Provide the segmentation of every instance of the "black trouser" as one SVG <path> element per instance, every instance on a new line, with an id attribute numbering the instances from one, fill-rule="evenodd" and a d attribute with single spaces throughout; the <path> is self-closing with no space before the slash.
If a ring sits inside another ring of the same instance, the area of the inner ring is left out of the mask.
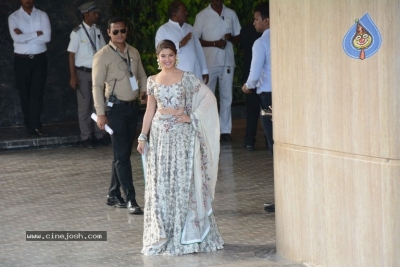
<path id="1" fill-rule="evenodd" d="M 16 82 L 19 92 L 21 106 L 24 117 L 24 123 L 29 132 L 34 130 L 41 127 L 41 123 L 40 118 L 42 114 L 43 106 L 43 97 L 47 74 L 47 59 L 46 54 L 39 54 L 41 55 L 36 55 L 32 58 L 15 55 L 14 58 L 14 67 Z"/>
<path id="2" fill-rule="evenodd" d="M 254 93 L 250 94 L 246 94 L 246 126 L 244 142 L 245 142 L 245 146 L 254 146 L 256 139 L 257 130 L 258 122 L 260 111 L 260 96 L 254 92 Z"/>
<path id="3" fill-rule="evenodd" d="M 270 116 L 260 116 L 261 118 L 262 125 L 266 139 L 268 143 L 269 148 L 272 154 L 273 154 L 273 142 L 274 144 L 273 137 L 273 124 Z M 272 93 L 270 92 L 264 92 L 260 94 L 259 93 L 260 101 L 260 105 L 262 109 L 268 109 L 268 106 L 272 105 Z"/>
<path id="4" fill-rule="evenodd" d="M 113 131 L 111 137 L 114 154 L 112 165 L 111 181 L 109 189 L 109 197 L 117 196 L 121 196 L 120 188 L 122 185 L 122 189 L 126 197 L 126 202 L 131 201 L 136 202 L 135 197 L 135 189 L 133 184 L 131 163 L 130 158 L 136 133 L 138 113 L 139 113 L 139 105 L 129 105 L 115 104 L 106 112 L 108 119 L 108 124 Z"/>

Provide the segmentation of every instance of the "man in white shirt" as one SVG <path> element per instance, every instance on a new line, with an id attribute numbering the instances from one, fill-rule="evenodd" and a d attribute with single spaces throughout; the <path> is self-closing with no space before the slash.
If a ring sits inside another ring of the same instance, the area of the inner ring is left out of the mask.
<path id="1" fill-rule="evenodd" d="M 99 50 L 106 45 L 101 29 L 94 23 L 97 22 L 99 9 L 95 1 L 91 1 L 80 6 L 78 8 L 82 15 L 83 19 L 82 23 L 73 30 L 70 35 L 70 42 L 68 47 L 69 57 L 70 81 L 70 85 L 73 90 L 77 90 L 78 114 L 82 143 L 85 148 L 94 148 L 94 143 L 91 137 L 94 135 L 99 144 L 108 145 L 108 140 L 103 138 L 103 133 L 98 127 L 96 123 L 91 119 L 91 115 L 94 111 L 92 88 L 92 69 L 93 55 Z"/>
<path id="2" fill-rule="evenodd" d="M 255 7 L 254 20 L 253 24 L 258 33 L 259 31 L 263 35 L 254 42 L 252 52 L 253 53 L 250 70 L 250 73 L 246 83 L 242 86 L 242 91 L 247 94 L 252 93 L 252 90 L 256 90 L 256 92 L 260 97 L 260 101 L 261 109 L 268 109 L 268 107 L 272 105 L 272 96 L 271 73 L 270 39 L 270 31 L 269 8 L 268 3 L 260 3 Z M 261 116 L 261 120 L 263 128 L 271 153 L 273 153 L 273 147 L 272 122 L 270 116 Z"/>
<path id="3" fill-rule="evenodd" d="M 262 33 L 262 36 L 255 41 L 253 45 L 252 54 L 253 54 L 251 63 L 250 72 L 247 82 L 243 85 L 242 90 L 245 94 L 250 94 L 254 89 L 260 97 L 260 101 L 261 109 L 267 110 L 272 104 L 271 66 L 270 41 L 270 33 L 269 4 L 265 2 L 258 4 L 254 9 L 254 22 L 253 24 L 257 32 Z M 273 154 L 273 125 L 270 116 L 261 116 L 261 120 L 265 136 L 271 153 Z M 266 203 L 264 206 L 266 211 L 271 212 L 275 212 L 275 207 L 274 203 Z"/>
<path id="4" fill-rule="evenodd" d="M 46 54 L 47 48 L 46 44 L 51 40 L 51 28 L 49 19 L 46 13 L 34 7 L 34 0 L 20 0 L 21 4 L 21 8 L 14 12 L 8 17 L 8 21 L 10 34 L 14 42 L 14 68 L 17 87 L 18 87 L 22 110 L 24 117 L 24 123 L 28 133 L 43 136 L 47 135 L 41 128 L 41 116 L 43 108 L 43 97 L 47 74 L 47 59 Z"/>
<path id="5" fill-rule="evenodd" d="M 232 89 L 235 64 L 233 48 L 233 44 L 237 44 L 240 40 L 240 33 L 241 27 L 236 12 L 223 5 L 223 0 L 212 0 L 210 5 L 197 14 L 194 25 L 195 32 L 200 40 L 206 59 L 209 72 L 209 81 L 208 85 L 215 94 L 216 85 L 218 80 L 220 108 L 220 123 L 221 141 L 231 141 L 232 118 L 231 114 L 232 94 Z"/>
<path id="6" fill-rule="evenodd" d="M 209 78 L 207 65 L 203 50 L 199 40 L 192 26 L 186 22 L 188 13 L 183 2 L 179 1 L 174 1 L 170 4 L 168 12 L 170 17 L 169 21 L 161 26 L 157 31 L 155 39 L 155 46 L 157 47 L 158 43 L 164 39 L 168 39 L 175 43 L 178 52 L 177 54 L 179 61 L 177 68 L 178 68 L 184 71 L 189 71 L 195 74 L 199 79 L 207 84 Z"/>

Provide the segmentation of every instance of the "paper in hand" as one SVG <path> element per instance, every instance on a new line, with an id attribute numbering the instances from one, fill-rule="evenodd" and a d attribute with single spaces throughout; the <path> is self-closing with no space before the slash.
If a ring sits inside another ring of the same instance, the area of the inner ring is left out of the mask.
<path id="1" fill-rule="evenodd" d="M 106 124 L 105 125 L 105 130 L 111 135 L 113 134 L 113 130 Z M 94 113 L 93 114 L 92 112 L 91 117 L 95 122 L 97 122 L 97 115 Z"/>

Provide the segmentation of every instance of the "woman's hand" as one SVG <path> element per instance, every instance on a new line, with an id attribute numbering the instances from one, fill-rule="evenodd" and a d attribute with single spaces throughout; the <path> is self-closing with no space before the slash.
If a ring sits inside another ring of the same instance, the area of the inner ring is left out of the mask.
<path id="1" fill-rule="evenodd" d="M 190 116 L 186 115 L 188 114 L 180 113 L 178 113 L 174 115 L 179 123 L 190 123 L 191 121 Z"/>
<path id="2" fill-rule="evenodd" d="M 146 142 L 139 142 L 138 144 L 137 151 L 141 154 L 143 154 L 145 149 Z"/>

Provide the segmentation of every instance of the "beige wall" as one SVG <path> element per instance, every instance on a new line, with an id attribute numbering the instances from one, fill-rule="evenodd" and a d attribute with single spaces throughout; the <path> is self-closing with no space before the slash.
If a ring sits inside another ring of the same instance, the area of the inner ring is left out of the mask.
<path id="1" fill-rule="evenodd" d="M 400 20 L 400 0 L 270 0 L 272 66 L 275 152 L 274 156 L 277 233 L 277 252 L 296 261 L 306 262 L 311 266 L 338 267 L 400 266 Z M 346 55 L 342 47 L 343 38 L 356 19 L 361 17 L 368 12 L 380 31 L 383 40 L 379 51 L 371 57 L 364 60 L 353 59 Z"/>

